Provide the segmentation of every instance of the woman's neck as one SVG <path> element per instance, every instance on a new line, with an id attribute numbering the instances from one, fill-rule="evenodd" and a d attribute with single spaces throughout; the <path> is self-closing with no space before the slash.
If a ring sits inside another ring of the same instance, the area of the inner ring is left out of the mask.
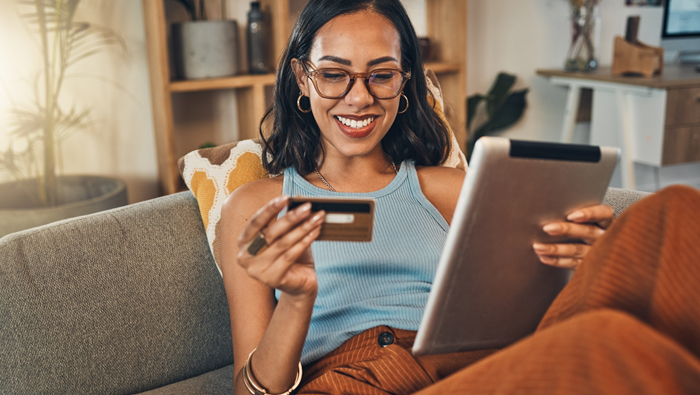
<path id="1" fill-rule="evenodd" d="M 399 164 L 392 165 L 391 159 L 382 151 L 380 155 L 374 154 L 362 157 L 338 157 L 334 155 L 327 155 L 318 171 L 308 174 L 305 178 L 311 183 L 323 189 L 329 189 L 339 192 L 363 193 L 377 191 L 387 186 L 395 178 Z"/>

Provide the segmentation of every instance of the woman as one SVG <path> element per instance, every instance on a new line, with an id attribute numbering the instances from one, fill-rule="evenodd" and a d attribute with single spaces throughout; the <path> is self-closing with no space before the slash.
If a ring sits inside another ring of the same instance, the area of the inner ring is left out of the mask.
<path id="1" fill-rule="evenodd" d="M 266 170 L 279 176 L 246 184 L 235 191 L 226 202 L 222 216 L 222 270 L 231 313 L 236 393 L 306 393 L 412 393 L 484 356 L 490 352 L 414 358 L 407 351 L 419 324 L 465 174 L 457 169 L 439 167 L 449 151 L 449 132 L 426 101 L 427 91 L 416 35 L 399 0 L 311 0 L 300 16 L 278 69 L 273 111 L 274 127 L 265 147 Z M 374 197 L 377 202 L 373 243 L 312 243 L 318 237 L 325 213 L 311 214 L 309 204 L 284 213 L 289 195 Z M 544 231 L 580 240 L 584 243 L 532 246 L 544 264 L 575 268 L 612 221 L 613 209 L 600 205 L 571 212 L 567 222 L 549 224 Z M 379 363 L 366 363 L 365 349 L 374 354 L 378 334 L 384 337 L 387 353 Z M 398 380 L 380 380 L 381 370 L 411 370 Z M 257 253 L 247 247 L 262 238 L 268 247 Z M 300 388 L 302 363 L 307 368 Z"/>

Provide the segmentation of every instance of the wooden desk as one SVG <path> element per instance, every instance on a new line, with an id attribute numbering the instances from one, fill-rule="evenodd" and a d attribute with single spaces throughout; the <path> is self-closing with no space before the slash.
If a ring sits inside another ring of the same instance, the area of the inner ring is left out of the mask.
<path id="1" fill-rule="evenodd" d="M 569 91 L 561 137 L 561 142 L 571 142 L 579 108 L 581 90 L 587 88 L 593 91 L 592 103 L 590 144 L 621 147 L 622 151 L 621 170 L 623 187 L 634 189 L 634 162 L 657 166 L 695 162 L 700 161 L 700 74 L 691 66 L 667 65 L 662 75 L 654 78 L 632 77 L 612 77 L 609 66 L 590 73 L 573 73 L 560 70 L 537 70 L 537 74 L 548 78 L 553 84 L 568 87 Z"/>

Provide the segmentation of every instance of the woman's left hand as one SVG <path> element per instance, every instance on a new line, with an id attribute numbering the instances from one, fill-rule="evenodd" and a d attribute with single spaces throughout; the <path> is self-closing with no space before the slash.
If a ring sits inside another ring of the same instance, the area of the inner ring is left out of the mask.
<path id="1" fill-rule="evenodd" d="M 547 223 L 542 229 L 548 234 L 554 236 L 563 236 L 574 239 L 579 239 L 583 243 L 551 244 L 535 243 L 533 247 L 541 262 L 552 266 L 576 269 L 590 250 L 592 245 L 604 235 L 605 231 L 613 221 L 615 211 L 608 205 L 596 205 L 574 211 L 567 216 L 567 221 Z"/>

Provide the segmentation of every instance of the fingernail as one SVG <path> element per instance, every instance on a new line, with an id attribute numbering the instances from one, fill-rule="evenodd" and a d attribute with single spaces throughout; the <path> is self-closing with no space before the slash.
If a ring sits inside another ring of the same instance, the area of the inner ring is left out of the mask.
<path id="1" fill-rule="evenodd" d="M 287 199 L 287 195 L 282 195 L 277 197 L 273 200 L 273 204 L 275 205 L 279 205 L 280 204 Z"/>
<path id="2" fill-rule="evenodd" d="M 543 227 L 543 229 L 544 231 L 549 234 L 557 233 L 561 232 L 561 226 L 558 224 L 548 224 Z"/>
<path id="3" fill-rule="evenodd" d="M 583 219 L 585 215 L 582 212 L 578 211 L 577 211 L 572 213 L 567 216 L 567 220 L 571 221 L 575 221 Z"/>
<path id="4" fill-rule="evenodd" d="M 322 211 L 320 212 L 319 212 L 312 217 L 312 222 L 316 223 L 320 223 L 322 221 L 325 214 L 326 213 Z"/>
<path id="5" fill-rule="evenodd" d="M 306 212 L 310 211 L 312 206 L 311 203 L 307 202 L 300 206 L 297 210 L 298 213 L 301 214 L 308 213 Z"/>
<path id="6" fill-rule="evenodd" d="M 554 264 L 557 262 L 557 258 L 552 257 L 548 256 L 539 256 L 539 258 L 542 263 L 549 264 Z"/>
<path id="7" fill-rule="evenodd" d="M 541 253 L 545 253 L 549 251 L 550 249 L 548 245 L 538 243 L 534 243 L 536 244 L 533 244 L 533 248 L 536 252 Z"/>

